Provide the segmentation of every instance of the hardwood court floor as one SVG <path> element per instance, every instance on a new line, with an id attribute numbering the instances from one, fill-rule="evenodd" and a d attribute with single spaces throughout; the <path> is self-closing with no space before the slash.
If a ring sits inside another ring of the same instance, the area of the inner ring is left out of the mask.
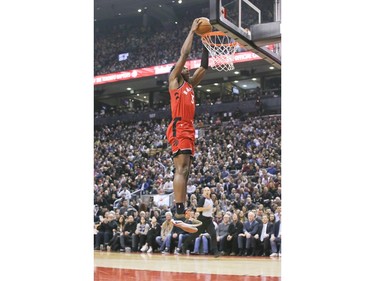
<path id="1" fill-rule="evenodd" d="M 266 281 L 281 281 L 281 258 L 257 257 L 238 257 L 222 256 L 218 258 L 211 256 L 176 255 L 172 254 L 167 255 L 161 254 L 125 253 L 98 251 L 94 251 L 94 281 L 113 281 L 117 280 L 136 281 L 181 281 L 185 280 L 194 281 Z"/>

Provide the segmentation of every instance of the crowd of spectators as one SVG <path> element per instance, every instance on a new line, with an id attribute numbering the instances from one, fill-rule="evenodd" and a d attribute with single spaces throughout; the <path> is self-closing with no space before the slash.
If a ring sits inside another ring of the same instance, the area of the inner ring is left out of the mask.
<path id="1" fill-rule="evenodd" d="M 181 45 L 189 30 L 192 22 L 197 16 L 208 16 L 208 3 L 205 3 L 179 13 L 177 25 L 174 21 L 169 24 L 144 24 L 138 21 L 125 21 L 121 23 L 116 22 L 112 24 L 108 24 L 105 28 L 96 23 L 94 38 L 94 75 L 98 75 L 146 67 L 154 65 L 161 65 L 174 62 L 178 59 L 180 52 Z M 262 8 L 262 22 L 269 22 L 273 20 L 273 1 L 262 1 L 253 0 L 254 4 Z M 200 59 L 202 50 L 202 45 L 198 36 L 195 36 L 189 59 Z M 246 14 L 243 18 L 242 26 L 247 26 L 254 23 L 252 21 L 247 23 L 243 21 L 247 19 Z M 128 54 L 127 59 L 119 61 L 119 54 Z"/>
<path id="2" fill-rule="evenodd" d="M 183 21 L 181 25 L 187 26 L 181 29 L 177 28 L 172 30 L 164 31 L 155 31 L 150 27 L 121 25 L 113 30 L 105 36 L 100 36 L 95 42 L 95 58 L 94 63 L 95 75 L 117 72 L 126 70 L 146 67 L 154 65 L 160 65 L 170 63 L 177 60 L 181 46 L 181 42 L 188 31 L 190 25 Z M 201 55 L 202 44 L 198 44 L 198 37 L 195 37 L 192 50 L 190 55 L 190 59 L 198 59 Z M 127 59 L 120 62 L 118 56 L 123 53 L 128 53 Z"/>
<path id="3" fill-rule="evenodd" d="M 115 23 L 104 28 L 100 28 L 95 32 L 94 49 L 94 74 L 97 75 L 157 65 L 165 64 L 177 61 L 180 53 L 181 45 L 189 30 L 192 22 L 195 17 L 192 11 L 185 11 L 185 14 L 181 15 L 177 23 L 172 23 L 161 25 L 144 24 L 137 22 L 133 22 Z M 192 49 L 190 55 L 189 59 L 197 59 L 201 57 L 202 45 L 199 41 L 199 37 L 195 35 Z M 127 59 L 119 61 L 119 54 L 128 53 Z"/>
<path id="4" fill-rule="evenodd" d="M 280 97 L 281 90 L 278 88 L 276 89 L 262 90 L 259 87 L 245 91 L 243 91 L 239 95 L 234 95 L 230 93 L 220 93 L 220 97 L 211 96 L 206 93 L 202 93 L 198 90 L 195 90 L 196 103 L 202 106 L 208 106 L 225 103 L 240 102 L 252 101 L 259 110 L 260 111 L 264 112 L 264 100 L 270 98 Z M 139 102 L 130 104 L 127 98 L 124 98 L 123 104 L 115 105 L 97 104 L 94 113 L 94 118 L 102 118 L 120 116 L 126 114 L 135 114 L 141 112 L 164 111 L 170 111 L 170 99 L 153 104 Z"/>
<path id="5" fill-rule="evenodd" d="M 204 187 L 210 187 L 215 209 L 214 214 L 220 239 L 232 240 L 234 244 L 229 242 L 209 241 L 218 244 L 223 255 L 281 255 L 280 245 L 281 189 L 281 119 L 280 115 L 268 116 L 252 116 L 245 114 L 229 117 L 225 119 L 205 114 L 196 117 L 196 127 L 202 133 L 196 140 L 196 150 L 189 180 L 186 208 L 194 212 Z M 125 251 L 126 248 L 134 252 L 140 251 L 169 253 L 174 251 L 165 245 L 169 234 L 172 235 L 172 227 L 168 224 L 168 232 L 163 229 L 169 213 L 174 213 L 173 205 L 158 205 L 152 200 L 143 200 L 143 195 L 153 195 L 168 194 L 172 192 L 170 184 L 173 177 L 173 163 L 169 146 L 165 138 L 165 132 L 169 121 L 163 119 L 144 122 L 130 123 L 115 122 L 114 124 L 94 128 L 94 225 L 95 249 L 99 249 L 102 244 L 104 249 Z M 253 234 L 243 232 L 253 214 L 259 226 Z M 264 236 L 262 230 L 264 214 L 272 226 Z M 116 222 L 121 220 L 126 220 L 125 228 L 119 230 Z M 174 235 L 176 254 L 181 253 L 178 247 L 178 236 Z M 225 227 L 221 226 L 224 217 L 229 217 Z M 245 234 L 247 240 L 237 244 L 244 239 L 240 233 Z M 151 230 L 152 235 L 146 235 Z"/>

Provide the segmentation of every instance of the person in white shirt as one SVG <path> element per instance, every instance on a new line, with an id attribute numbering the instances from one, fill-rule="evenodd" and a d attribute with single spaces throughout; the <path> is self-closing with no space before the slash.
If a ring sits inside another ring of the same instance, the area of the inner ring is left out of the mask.
<path id="1" fill-rule="evenodd" d="M 281 206 L 278 206 L 275 211 L 275 222 L 279 221 L 280 219 L 281 210 Z"/>
<path id="2" fill-rule="evenodd" d="M 122 185 L 117 192 L 117 198 L 120 198 L 124 196 L 125 199 L 128 200 L 131 198 L 131 194 L 126 185 L 124 184 L 122 184 Z"/>
<path id="3" fill-rule="evenodd" d="M 196 185 L 194 185 L 191 181 L 190 179 L 188 182 L 187 189 L 187 193 L 190 197 L 190 195 L 195 193 L 196 189 Z"/>
<path id="4" fill-rule="evenodd" d="M 173 182 L 170 177 L 167 177 L 165 183 L 163 185 L 163 189 L 166 194 L 172 193 L 173 191 Z"/>
<path id="5" fill-rule="evenodd" d="M 204 187 L 202 193 L 203 196 L 199 199 L 196 211 L 199 212 L 198 220 L 203 223 L 198 227 L 198 231 L 190 235 L 184 242 L 182 248 L 183 254 L 186 250 L 188 245 L 198 237 L 202 233 L 206 231 L 210 236 L 212 242 L 210 246 L 215 257 L 219 257 L 220 256 L 217 245 L 217 241 L 215 225 L 213 221 L 213 202 L 211 198 L 211 189 L 208 187 Z"/>

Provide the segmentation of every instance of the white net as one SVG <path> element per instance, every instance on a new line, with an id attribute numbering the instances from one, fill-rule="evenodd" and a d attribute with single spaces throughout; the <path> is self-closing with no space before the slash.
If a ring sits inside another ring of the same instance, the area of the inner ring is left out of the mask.
<path id="1" fill-rule="evenodd" d="M 210 32 L 202 36 L 202 42 L 209 52 L 211 56 L 213 64 L 211 66 L 212 69 L 220 71 L 230 71 L 234 69 L 234 56 L 238 43 L 224 33 L 219 31 Z"/>

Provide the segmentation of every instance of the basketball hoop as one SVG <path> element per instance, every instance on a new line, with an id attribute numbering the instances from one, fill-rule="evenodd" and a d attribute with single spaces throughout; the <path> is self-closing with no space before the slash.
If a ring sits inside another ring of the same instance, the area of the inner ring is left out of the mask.
<path id="1" fill-rule="evenodd" d="M 234 69 L 234 56 L 238 43 L 230 37 L 224 33 L 220 31 L 215 31 L 213 32 L 209 32 L 201 36 L 202 42 L 209 52 L 211 56 L 213 63 L 211 66 L 212 69 L 220 71 L 230 71 Z"/>

